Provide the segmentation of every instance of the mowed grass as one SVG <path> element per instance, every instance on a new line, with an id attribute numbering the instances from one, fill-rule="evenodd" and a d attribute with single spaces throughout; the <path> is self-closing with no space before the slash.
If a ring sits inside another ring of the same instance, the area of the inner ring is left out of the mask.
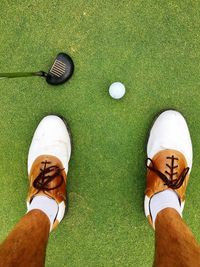
<path id="1" fill-rule="evenodd" d="M 5 80 L 0 80 L 0 182 L 1 186 L 0 193 L 0 237 L 2 241 L 26 211 L 25 201 L 28 187 L 27 170 L 27 154 L 33 133 L 40 120 L 47 114 L 56 114 L 64 116 L 71 127 L 73 138 L 73 151 L 68 176 L 69 212 L 56 231 L 51 233 L 47 250 L 46 267 L 143 266 L 152 266 L 154 251 L 154 233 L 145 219 L 143 209 L 143 197 L 145 186 L 145 171 L 146 143 L 149 129 L 155 115 L 163 109 L 173 108 L 182 112 L 187 119 L 192 137 L 194 149 L 194 164 L 188 189 L 184 217 L 199 241 L 200 213 L 199 194 L 200 164 L 200 79 L 199 75 L 200 65 L 200 42 L 199 27 L 200 15 L 199 11 L 200 5 L 198 1 L 110 1 L 84 0 L 74 1 L 6 1 L 1 1 L 0 19 L 0 72 L 48 70 L 56 54 L 61 51 L 69 53 L 73 58 L 75 65 L 75 72 L 70 82 L 58 87 L 52 87 L 41 78 L 25 78 Z M 108 96 L 108 86 L 115 81 L 121 81 L 126 85 L 127 93 L 121 101 L 115 101 Z"/>

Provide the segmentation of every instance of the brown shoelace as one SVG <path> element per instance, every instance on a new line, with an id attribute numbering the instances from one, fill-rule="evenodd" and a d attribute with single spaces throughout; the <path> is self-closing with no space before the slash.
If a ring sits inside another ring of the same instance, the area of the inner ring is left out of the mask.
<path id="1" fill-rule="evenodd" d="M 164 183 L 165 186 L 166 184 L 169 188 L 173 189 L 177 189 L 181 187 L 190 168 L 188 167 L 184 168 L 178 178 L 174 179 L 173 180 L 174 176 L 178 174 L 177 172 L 174 172 L 178 165 L 175 165 L 175 161 L 179 161 L 177 160 L 179 159 L 173 156 L 172 157 L 168 157 L 166 158 L 171 160 L 171 165 L 167 164 L 166 165 L 169 169 L 170 172 L 166 171 L 165 170 L 165 174 L 161 172 L 156 168 L 152 159 L 148 158 L 147 157 L 146 163 L 146 167 L 150 170 L 157 174 L 162 180 Z M 148 161 L 150 161 L 152 166 L 148 165 Z M 167 174 L 169 177 L 169 178 L 166 176 Z"/>
<path id="2" fill-rule="evenodd" d="M 63 176 L 61 172 L 64 169 L 60 169 L 58 166 L 54 165 L 50 165 L 51 164 L 52 163 L 48 161 L 44 161 L 40 163 L 44 165 L 44 167 L 42 168 L 40 168 L 40 172 L 38 176 L 36 178 L 33 183 L 33 185 L 37 190 L 38 188 L 38 192 L 42 190 L 43 192 L 46 191 L 50 191 L 55 189 L 61 186 L 64 181 L 64 180 Z M 60 179 L 59 184 L 54 187 L 49 187 L 49 184 L 57 177 L 61 178 Z M 51 166 L 47 166 L 49 167 L 46 166 L 49 165 Z"/>

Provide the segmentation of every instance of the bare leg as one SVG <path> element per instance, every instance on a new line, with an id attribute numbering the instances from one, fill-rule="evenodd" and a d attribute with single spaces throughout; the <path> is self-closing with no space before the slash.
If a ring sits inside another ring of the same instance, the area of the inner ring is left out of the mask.
<path id="1" fill-rule="evenodd" d="M 159 267 L 195 267 L 200 266 L 200 247 L 197 242 L 192 233 L 187 226 L 183 221 L 181 217 L 175 209 L 167 208 L 158 213 L 155 223 L 155 257 L 154 266 Z"/>
<path id="2" fill-rule="evenodd" d="M 32 210 L 23 217 L 6 239 L 0 246 L 0 267 L 37 267 L 44 266 L 45 260 L 45 255 L 48 238 L 49 237 L 50 223 L 48 217 L 42 211 L 38 210 Z"/>

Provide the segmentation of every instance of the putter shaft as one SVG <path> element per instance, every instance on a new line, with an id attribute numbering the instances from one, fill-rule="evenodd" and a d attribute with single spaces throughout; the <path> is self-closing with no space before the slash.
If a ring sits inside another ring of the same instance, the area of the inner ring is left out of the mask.
<path id="1" fill-rule="evenodd" d="M 9 73 L 0 73 L 0 79 L 9 78 L 25 77 L 38 76 L 45 76 L 46 78 L 47 73 L 43 71 L 40 71 L 36 72 L 25 72 Z"/>

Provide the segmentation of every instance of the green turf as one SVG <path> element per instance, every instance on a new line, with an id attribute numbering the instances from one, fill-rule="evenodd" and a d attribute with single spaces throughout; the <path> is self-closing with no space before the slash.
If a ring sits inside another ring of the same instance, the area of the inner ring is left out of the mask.
<path id="1" fill-rule="evenodd" d="M 200 85 L 199 71 L 200 67 L 200 37 L 199 33 L 200 5 L 199 1 L 140 1 L 136 0 L 106 1 L 89 0 L 69 1 L 26 1 L 10 1 L 2 0 L 0 11 L 0 26 L 1 30 L 0 41 L 0 72 L 47 70 L 56 54 L 61 51 L 69 53 L 74 60 L 76 69 L 73 78 L 66 84 L 56 88 L 49 85 L 41 78 L 25 78 L 5 80 L 0 81 L 0 171 L 1 183 L 0 198 L 1 202 L 0 215 L 0 239 L 3 240 L 16 223 L 26 211 L 25 202 L 28 187 L 26 162 L 28 148 L 35 128 L 42 117 L 48 114 L 60 114 L 68 120 L 72 130 L 74 147 L 69 174 L 69 212 L 57 230 L 51 234 L 47 250 L 46 267 L 143 266 L 151 266 L 153 261 L 154 234 L 144 217 L 143 206 L 143 194 L 145 186 L 145 169 L 144 165 L 146 144 L 148 130 L 155 115 L 162 109 L 173 108 L 180 110 L 186 117 L 190 127 L 194 148 L 194 162 L 184 214 L 184 218 L 200 242 L 200 211 L 199 201 L 200 157 L 200 121 L 199 117 Z M 120 101 L 112 100 L 108 95 L 108 85 L 115 81 L 122 81 L 126 86 L 128 94 Z"/>

